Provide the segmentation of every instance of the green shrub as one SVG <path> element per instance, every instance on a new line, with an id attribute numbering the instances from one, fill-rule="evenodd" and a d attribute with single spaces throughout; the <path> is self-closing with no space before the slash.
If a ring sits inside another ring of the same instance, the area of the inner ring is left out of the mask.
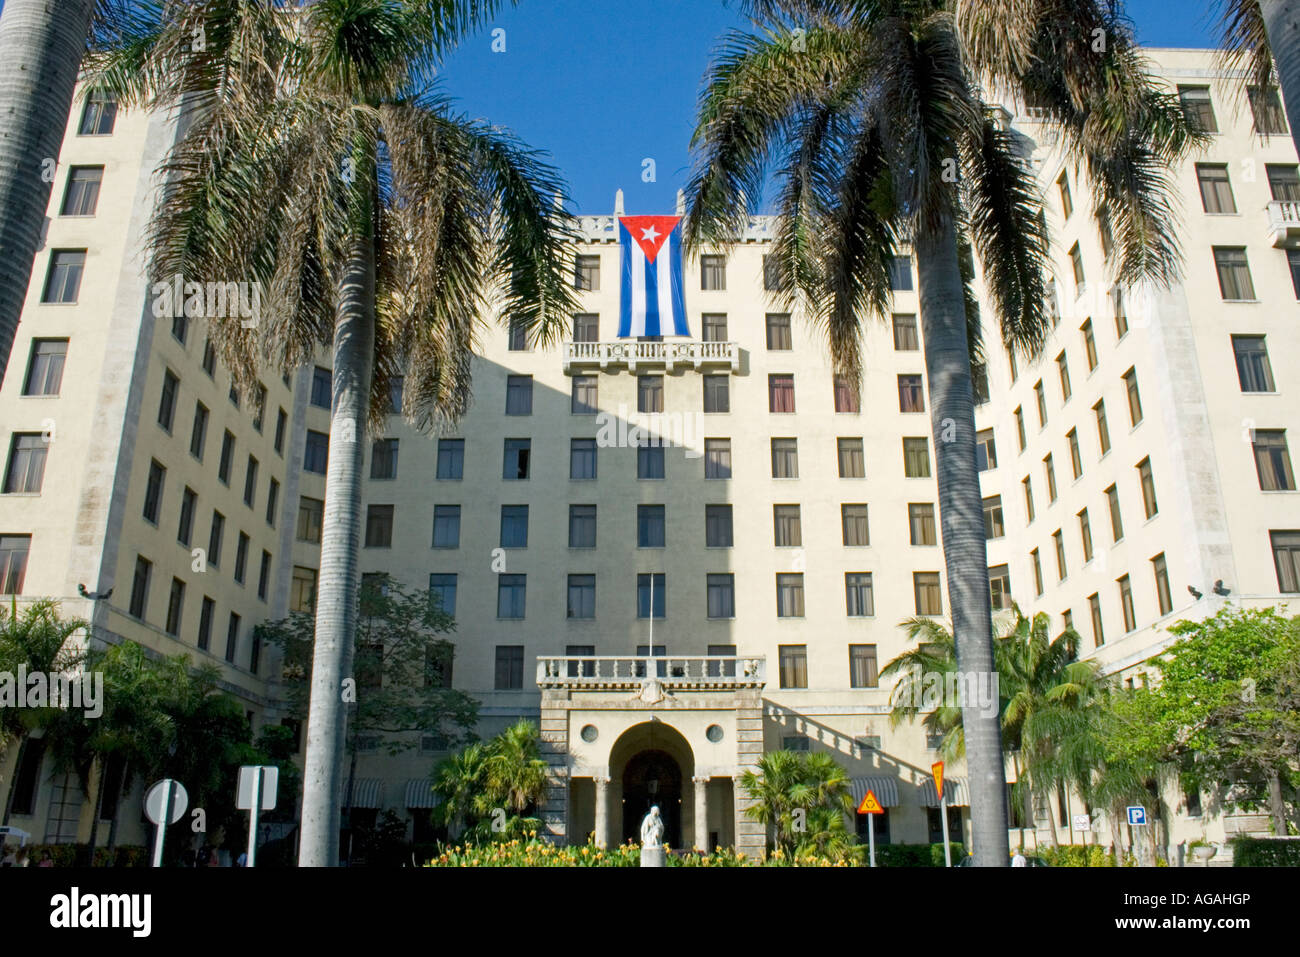
<path id="1" fill-rule="evenodd" d="M 1114 859 L 1107 849 L 1098 845 L 1063 845 L 1058 847 L 1050 847 L 1040 848 L 1036 853 L 1052 867 L 1114 867 Z"/>
<path id="2" fill-rule="evenodd" d="M 1292 838 L 1269 838 L 1239 837 L 1232 840 L 1233 858 L 1233 865 L 1241 867 L 1300 867 L 1300 839 Z"/>
<path id="3" fill-rule="evenodd" d="M 902 844 L 880 845 L 876 846 L 876 861 L 878 867 L 944 867 L 944 844 L 936 844 Z M 950 843 L 952 860 L 955 865 L 965 858 L 966 852 L 963 845 L 959 843 Z M 862 863 L 869 863 L 869 850 L 863 846 Z"/>

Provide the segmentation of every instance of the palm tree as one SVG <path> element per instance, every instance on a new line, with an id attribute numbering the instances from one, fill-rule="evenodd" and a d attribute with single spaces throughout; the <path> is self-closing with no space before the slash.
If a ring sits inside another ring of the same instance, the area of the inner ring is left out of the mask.
<path id="1" fill-rule="evenodd" d="M 1300 3 L 1295 0 L 1215 0 L 1220 14 L 1220 36 L 1224 51 L 1223 62 L 1228 67 L 1245 68 L 1244 85 L 1264 90 L 1273 86 L 1276 74 L 1296 151 L 1300 155 Z"/>
<path id="2" fill-rule="evenodd" d="M 772 168 L 776 169 L 778 222 L 772 254 L 788 281 L 787 303 L 799 303 L 827 339 L 836 370 L 855 385 L 860 377 L 862 318 L 889 316 L 889 265 L 907 237 L 916 258 L 948 587 L 960 670 L 977 679 L 994 673 L 987 561 L 975 451 L 968 279 L 961 252 L 968 240 L 978 254 L 1005 346 L 1036 357 L 1050 328 L 1044 274 L 1048 266 L 1048 242 L 1037 185 L 1015 135 L 980 96 L 980 79 L 1042 107 L 1072 159 L 1085 165 L 1096 194 L 1094 211 L 1115 236 L 1113 272 L 1121 282 L 1172 279 L 1178 259 L 1165 165 L 1195 142 L 1176 98 L 1157 90 L 1143 69 L 1130 32 L 1111 3 L 1022 0 L 958 3 L 947 0 L 749 0 L 762 33 L 729 35 L 705 81 L 693 144 L 697 152 L 686 225 L 688 241 L 698 244 L 736 239 Z M 1006 867 L 1009 855 L 1005 788 L 998 723 L 972 708 L 963 716 L 972 791 L 972 832 L 977 863 Z M 1075 50 L 1090 23 L 1107 32 L 1105 48 L 1081 57 Z"/>
<path id="3" fill-rule="evenodd" d="M 802 849 L 809 853 L 828 853 L 842 855 L 851 843 L 844 828 L 844 818 L 851 810 L 846 771 L 825 751 L 806 754 L 782 750 L 764 753 L 758 762 L 758 770 L 747 769 L 738 781 L 753 802 L 746 810 L 746 815 L 772 829 L 775 849 L 792 860 Z M 839 818 L 838 827 L 832 819 Z"/>
<path id="4" fill-rule="evenodd" d="M 449 837 L 456 838 L 478 818 L 488 812 L 484 789 L 484 766 L 486 759 L 484 745 L 473 743 L 439 762 L 435 769 L 432 790 L 440 799 L 433 811 L 433 822 L 447 829 Z"/>
<path id="5" fill-rule="evenodd" d="M 19 614 L 16 598 L 12 598 L 8 612 L 0 606 L 0 671 L 14 674 L 22 667 L 28 674 L 41 673 L 49 676 L 71 673 L 80 668 L 85 652 L 68 641 L 79 632 L 89 629 L 88 621 L 60 618 L 58 602 L 47 599 L 28 604 Z M 47 724 L 57 712 L 53 709 L 3 708 L 0 712 L 0 747 L 6 747 L 16 740 L 19 748 L 15 767 L 20 766 L 30 733 L 38 727 Z M 2 824 L 9 824 L 16 781 L 15 773 L 6 791 Z"/>
<path id="6" fill-rule="evenodd" d="M 403 414 L 421 429 L 459 416 L 469 403 L 470 359 L 485 313 L 494 308 L 544 343 L 557 339 L 575 306 L 566 262 L 571 234 L 554 170 L 504 132 L 458 115 L 432 87 L 432 71 L 448 48 L 502 5 L 494 0 L 425 3 L 384 0 L 323 0 L 288 10 L 276 3 L 208 0 L 119 19 L 100 36 L 87 62 L 91 82 L 130 104 L 184 107 L 185 130 L 163 167 L 169 183 L 151 224 L 152 274 L 260 282 L 266 293 L 256 329 L 232 322 L 209 322 L 209 331 L 226 365 L 250 388 L 259 359 L 289 372 L 327 343 L 333 351 L 332 413 L 304 782 L 301 864 L 323 866 L 337 863 L 345 681 L 351 673 L 357 602 L 362 442 L 366 423 L 383 423 L 393 376 L 404 370 Z M 201 51 L 191 41 L 200 29 L 206 38 Z"/>
<path id="7" fill-rule="evenodd" d="M 545 791 L 548 766 L 540 756 L 540 736 L 537 726 L 525 719 L 510 726 L 490 741 L 486 749 L 483 767 L 483 779 L 490 794 L 516 816 L 522 816 L 526 810 L 539 804 Z"/>

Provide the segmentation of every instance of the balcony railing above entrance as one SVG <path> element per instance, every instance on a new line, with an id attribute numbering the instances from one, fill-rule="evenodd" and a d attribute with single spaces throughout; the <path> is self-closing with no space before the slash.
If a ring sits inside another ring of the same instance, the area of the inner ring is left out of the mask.
<path id="1" fill-rule="evenodd" d="M 761 657 L 711 656 L 540 656 L 537 660 L 537 683 L 540 688 L 599 689 L 635 691 L 640 688 L 647 675 L 654 675 L 668 690 L 692 690 L 762 688 L 765 684 L 765 659 Z"/>
<path id="2" fill-rule="evenodd" d="M 1277 248 L 1287 247 L 1300 237 L 1300 201 L 1271 201 L 1268 205 L 1268 210 L 1273 244 Z"/>
<path id="3" fill-rule="evenodd" d="M 734 374 L 740 369 L 740 350 L 737 342 L 689 341 L 641 341 L 629 339 L 597 342 L 564 342 L 564 373 L 571 374 L 587 369 L 607 370 L 625 365 L 632 374 L 648 369 L 674 369 L 685 366 L 698 371 L 707 368 L 728 369 Z"/>

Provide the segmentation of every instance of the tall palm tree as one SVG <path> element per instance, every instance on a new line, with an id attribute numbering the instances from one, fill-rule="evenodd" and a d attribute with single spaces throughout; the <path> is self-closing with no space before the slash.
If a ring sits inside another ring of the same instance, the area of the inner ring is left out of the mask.
<path id="1" fill-rule="evenodd" d="M 916 259 L 949 597 L 961 672 L 978 678 L 994 673 L 987 562 L 975 448 L 968 279 L 961 252 L 968 239 L 979 258 L 1004 345 L 1026 356 L 1037 356 L 1050 326 L 1045 281 L 1049 245 L 1037 186 L 1016 134 L 1004 127 L 981 95 L 981 79 L 1041 106 L 1071 157 L 1085 165 L 1096 194 L 1095 214 L 1105 218 L 1116 241 L 1113 272 L 1120 281 L 1173 278 L 1178 260 L 1164 164 L 1195 141 L 1176 99 L 1151 84 L 1115 3 L 1021 0 L 957 3 L 946 0 L 749 0 L 762 32 L 729 35 L 711 67 L 699 108 L 686 234 L 693 244 L 736 239 L 771 169 L 776 168 L 778 225 L 772 253 L 788 280 L 788 294 L 824 333 L 837 370 L 855 384 L 860 377 L 862 321 L 889 316 L 889 266 L 906 238 Z M 980 865 L 1006 866 L 1009 855 L 1005 788 L 998 723 L 970 708 L 963 718 L 971 782 L 974 855 Z M 1109 33 L 1104 49 L 1084 57 L 1070 51 L 1091 22 Z"/>
<path id="2" fill-rule="evenodd" d="M 525 719 L 510 726 L 490 741 L 486 749 L 483 767 L 483 779 L 489 793 L 517 816 L 540 803 L 546 785 L 547 765 L 540 755 L 540 735 L 537 726 Z"/>
<path id="3" fill-rule="evenodd" d="M 492 309 L 522 324 L 543 344 L 558 338 L 576 302 L 565 266 L 571 235 L 555 171 L 506 133 L 456 114 L 432 86 L 433 69 L 447 50 L 500 6 L 496 0 L 440 0 L 435 4 L 389 0 L 322 0 L 290 10 L 268 0 L 207 0 L 120 18 L 101 34 L 87 64 L 92 81 L 130 104 L 184 106 L 185 131 L 162 168 L 170 181 L 151 224 L 152 275 L 259 281 L 265 291 L 258 327 L 211 321 L 208 328 L 225 363 L 250 386 L 260 359 L 288 371 L 308 360 L 322 343 L 333 348 L 333 398 L 304 783 L 301 864 L 323 866 L 337 863 L 338 801 L 346 717 L 343 700 L 357 618 L 362 443 L 366 422 L 383 423 L 392 377 L 404 370 L 403 413 L 422 429 L 459 416 L 469 404 L 470 359 L 484 315 Z M 200 29 L 206 38 L 200 51 L 191 40 Z"/>
<path id="4" fill-rule="evenodd" d="M 1224 50 L 1224 64 L 1230 67 L 1245 68 L 1245 85 L 1265 89 L 1275 84 L 1275 72 L 1296 150 L 1300 155 L 1300 0 L 1215 0 L 1220 14 L 1220 35 Z"/>
<path id="5" fill-rule="evenodd" d="M 738 782 L 753 802 L 745 814 L 772 830 L 775 849 L 792 860 L 802 846 L 821 852 L 841 853 L 849 843 L 843 827 L 844 818 L 851 810 L 846 771 L 825 751 L 806 754 L 782 750 L 762 754 L 756 770 L 745 770 Z M 839 827 L 834 824 L 833 817 L 839 817 Z"/>
<path id="6" fill-rule="evenodd" d="M 472 743 L 439 762 L 434 771 L 432 789 L 439 799 L 432 813 L 434 822 L 446 828 L 450 838 L 457 838 L 473 821 L 490 811 L 485 800 L 484 781 L 485 749 L 482 744 Z"/>

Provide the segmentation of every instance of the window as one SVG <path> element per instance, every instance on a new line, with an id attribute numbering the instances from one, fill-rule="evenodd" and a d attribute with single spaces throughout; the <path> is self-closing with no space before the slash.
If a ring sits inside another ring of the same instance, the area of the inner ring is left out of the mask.
<path id="1" fill-rule="evenodd" d="M 1261 490 L 1269 491 L 1286 490 L 1296 490 L 1295 482 L 1291 464 L 1285 430 L 1252 430 L 1252 437 L 1256 466 Z"/>
<path id="2" fill-rule="evenodd" d="M 1104 208 L 1097 212 L 1098 230 L 1104 261 L 1111 262 L 1114 245 L 1114 237 L 1109 210 Z"/>
<path id="3" fill-rule="evenodd" d="M 191 488 L 187 486 L 183 490 L 178 524 L 177 541 L 188 549 L 191 545 L 193 529 L 193 524 L 197 506 L 197 493 Z"/>
<path id="4" fill-rule="evenodd" d="M 143 620 L 146 614 L 148 591 L 152 567 L 152 563 L 142 556 L 137 556 L 132 581 L 132 587 L 129 604 L 129 614 L 135 618 Z"/>
<path id="5" fill-rule="evenodd" d="M 1280 591 L 1284 593 L 1300 593 L 1300 531 L 1287 530 L 1285 531 L 1270 531 L 1270 539 Z M 3 558 L 0 552 L 0 570 L 3 570 Z"/>
<path id="6" fill-rule="evenodd" d="M 464 453 L 464 439 L 448 438 L 440 438 L 438 442 L 436 478 L 442 480 L 459 480 L 463 478 Z"/>
<path id="7" fill-rule="evenodd" d="M 725 257 L 720 255 L 703 255 L 701 259 L 701 289 L 707 291 L 726 291 L 726 280 Z"/>
<path id="8" fill-rule="evenodd" d="M 1048 420 L 1044 386 L 1041 379 L 1035 383 L 1034 388 L 1040 428 L 1044 428 Z"/>
<path id="9" fill-rule="evenodd" d="M 1227 301 L 1248 301 L 1256 299 L 1249 267 L 1246 249 L 1242 247 L 1213 247 L 1214 256 L 1222 298 Z"/>
<path id="10" fill-rule="evenodd" d="M 570 461 L 570 479 L 575 480 L 582 480 L 595 479 L 597 475 L 597 466 L 596 462 L 597 446 L 595 439 L 575 438 L 571 440 Z"/>
<path id="11" fill-rule="evenodd" d="M 1067 441 L 1070 455 L 1073 478 L 1077 479 L 1081 477 L 1083 469 L 1082 464 L 1080 446 L 1077 433 L 1077 429 L 1072 428 L 1067 434 Z"/>
<path id="12" fill-rule="evenodd" d="M 1018 377 L 1017 361 L 1014 350 L 1009 350 L 1007 354 L 1009 367 L 1010 377 L 1013 384 L 1015 383 Z"/>
<path id="13" fill-rule="evenodd" d="M 661 480 L 665 478 L 665 460 L 664 449 L 663 445 L 649 446 L 643 445 L 638 448 L 637 464 L 638 468 L 638 479 L 653 480 Z"/>
<path id="14" fill-rule="evenodd" d="M 902 441 L 905 467 L 905 477 L 917 478 L 922 477 L 927 478 L 931 476 L 927 437 L 904 437 Z"/>
<path id="15" fill-rule="evenodd" d="M 910 543 L 915 546 L 931 546 L 937 544 L 937 539 L 935 519 L 935 511 L 933 503 L 909 503 L 908 509 L 910 536 Z"/>
<path id="16" fill-rule="evenodd" d="M 313 609 L 317 578 L 316 570 L 299 566 L 294 566 L 290 595 L 290 611 L 310 613 Z"/>
<path id="17" fill-rule="evenodd" d="M 152 524 L 158 525 L 166 469 L 154 459 L 150 464 L 146 485 L 143 512 L 143 517 Z M 36 478 L 36 489 L 21 489 L 25 491 L 39 491 L 40 479 L 39 474 Z M 15 453 L 17 450 L 17 440 L 22 436 L 15 436 Z M 6 491 L 10 490 L 6 482 Z M 33 438 L 39 439 L 39 435 Z"/>
<path id="18" fill-rule="evenodd" d="M 637 547 L 642 548 L 665 548 L 665 509 L 663 505 L 637 505 Z"/>
<path id="19" fill-rule="evenodd" d="M 243 499 L 244 503 L 250 508 L 254 507 L 256 488 L 256 483 L 259 467 L 259 463 L 257 459 L 250 455 L 247 462 Z"/>
<path id="20" fill-rule="evenodd" d="M 0 535 L 0 594 L 18 594 L 22 591 L 31 541 L 31 535 Z"/>
<path id="21" fill-rule="evenodd" d="M 982 499 L 986 540 L 991 540 L 1005 537 L 1005 526 L 1002 503 L 1000 494 Z"/>
<path id="22" fill-rule="evenodd" d="M 219 566 L 224 534 L 224 525 L 225 517 L 218 511 L 214 510 L 210 530 L 209 544 L 207 556 L 207 563 L 215 567 Z"/>
<path id="23" fill-rule="evenodd" d="M 394 506 L 390 504 L 372 505 L 367 506 L 365 541 L 365 547 L 377 547 L 386 548 L 391 547 L 394 516 Z"/>
<path id="24" fill-rule="evenodd" d="M 264 601 L 266 600 L 270 574 L 271 556 L 266 550 L 262 550 L 258 582 L 258 598 Z"/>
<path id="25" fill-rule="evenodd" d="M 521 574 L 500 574 L 498 578 L 498 602 L 497 617 L 501 619 L 521 619 L 525 618 L 526 594 L 526 576 Z"/>
<path id="26" fill-rule="evenodd" d="M 159 407 L 158 420 L 159 425 L 170 434 L 172 430 L 178 397 L 179 379 L 169 370 L 165 369 Z"/>
<path id="27" fill-rule="evenodd" d="M 989 568 L 990 596 L 992 610 L 1010 609 L 1012 602 L 1008 566 L 1004 564 Z"/>
<path id="28" fill-rule="evenodd" d="M 1027 440 L 1024 419 L 1023 408 L 1019 406 L 1014 411 L 1014 415 L 1017 431 L 1019 449 L 1022 453 L 1027 447 Z"/>
<path id="29" fill-rule="evenodd" d="M 706 505 L 706 547 L 717 548 L 728 548 L 733 547 L 733 510 L 731 505 L 727 504 Z"/>
<path id="30" fill-rule="evenodd" d="M 1097 426 L 1099 445 L 1102 457 L 1109 452 L 1111 445 L 1104 403 L 1104 399 L 1093 406 Z"/>
<path id="31" fill-rule="evenodd" d="M 88 95 L 78 129 L 78 135 L 108 135 L 113 132 L 117 106 L 116 100 L 108 93 L 95 91 Z"/>
<path id="32" fill-rule="evenodd" d="M 283 455 L 283 447 L 287 423 L 287 414 L 283 408 L 279 408 L 277 412 L 277 419 L 274 440 L 274 449 L 277 454 Z"/>
<path id="33" fill-rule="evenodd" d="M 210 597 L 204 596 L 201 603 L 201 607 L 197 640 L 197 648 L 206 651 L 210 645 L 212 623 L 215 612 L 215 603 Z M 297 610 L 291 607 L 291 610 Z"/>
<path id="34" fill-rule="evenodd" d="M 1123 286 L 1117 285 L 1112 290 L 1112 296 L 1114 303 L 1114 319 L 1116 328 L 1117 340 L 1122 338 L 1127 334 L 1129 327 L 1127 317 Z"/>
<path id="35" fill-rule="evenodd" d="M 874 607 L 872 577 L 870 572 L 852 572 L 845 574 L 846 604 L 846 613 L 848 617 L 869 617 L 874 615 Z"/>
<path id="36" fill-rule="evenodd" d="M 850 688 L 874 688 L 878 687 L 878 668 L 877 649 L 876 645 L 853 644 L 849 646 Z"/>
<path id="37" fill-rule="evenodd" d="M 568 578 L 567 595 L 567 617 L 573 619 L 593 619 L 595 615 L 596 576 L 592 574 L 570 574 Z"/>
<path id="38" fill-rule="evenodd" d="M 1179 85 L 1177 89 L 1182 108 L 1189 122 L 1209 133 L 1219 132 L 1208 86 L 1185 86 Z"/>
<path id="39" fill-rule="evenodd" d="M 769 392 L 769 411 L 773 413 L 791 413 L 795 412 L 794 380 L 792 375 L 774 374 L 768 376 Z"/>
<path id="40" fill-rule="evenodd" d="M 60 215 L 65 216 L 91 216 L 95 215 L 104 170 L 103 166 L 73 166 L 69 173 Z"/>
<path id="41" fill-rule="evenodd" d="M 34 339 L 26 377 L 22 394 L 26 396 L 45 395 L 59 395 L 68 345 L 68 339 Z"/>
<path id="42" fill-rule="evenodd" d="M 1172 600 L 1166 560 L 1164 552 L 1151 559 L 1152 564 L 1159 610 L 1161 616 L 1168 614 L 1172 609 Z"/>
<path id="43" fill-rule="evenodd" d="M 507 377 L 506 400 L 505 415 L 532 415 L 533 376 L 512 375 Z"/>
<path id="44" fill-rule="evenodd" d="M 894 347 L 896 351 L 918 351 L 920 347 L 917 323 L 917 318 L 915 314 L 893 314 L 892 318 Z"/>
<path id="45" fill-rule="evenodd" d="M 982 472 L 997 468 L 997 458 L 994 432 L 991 428 L 976 432 L 976 458 L 978 470 Z"/>
<path id="46" fill-rule="evenodd" d="M 784 689 L 807 688 L 807 645 L 779 645 L 780 687 Z"/>
<path id="47" fill-rule="evenodd" d="M 898 291 L 911 291 L 913 287 L 911 261 L 910 257 L 904 256 L 895 256 L 892 260 L 889 267 L 890 285 L 891 290 Z"/>
<path id="48" fill-rule="evenodd" d="M 797 438 L 772 438 L 771 443 L 771 473 L 773 478 L 799 478 L 798 465 Z"/>
<path id="49" fill-rule="evenodd" d="M 523 689 L 524 646 L 513 645 L 509 646 L 498 645 L 495 650 L 495 690 L 519 690 Z"/>
<path id="50" fill-rule="evenodd" d="M 3 489 L 4 493 L 40 493 L 42 486 L 48 448 L 48 444 L 41 433 L 15 433 L 12 437 L 8 463 Z M 145 517 L 156 524 L 164 470 L 156 461 L 151 463 L 149 475 L 149 489 L 146 493 L 145 504 Z"/>
<path id="51" fill-rule="evenodd" d="M 726 413 L 730 412 L 729 401 L 729 377 L 725 375 L 705 375 L 701 377 L 703 392 L 703 413 Z"/>
<path id="52" fill-rule="evenodd" d="M 576 255 L 575 260 L 575 288 L 582 291 L 600 291 L 600 255 Z"/>
<path id="53" fill-rule="evenodd" d="M 250 542 L 249 536 L 241 530 L 238 534 L 236 558 L 233 577 L 237 584 L 243 585 L 245 581 L 248 549 Z"/>
<path id="54" fill-rule="evenodd" d="M 332 371 L 318 366 L 314 368 L 309 401 L 314 406 L 325 409 L 331 409 L 332 387 Z"/>
<path id="55" fill-rule="evenodd" d="M 460 533 L 460 505 L 436 505 L 434 509 L 433 535 L 432 548 L 458 548 Z"/>
<path id="56" fill-rule="evenodd" d="M 431 596 L 436 599 L 439 610 L 451 616 L 455 616 L 457 589 L 457 575 L 453 573 L 431 573 L 429 579 L 429 588 Z"/>
<path id="57" fill-rule="evenodd" d="M 777 617 L 804 617 L 804 589 L 803 574 L 798 573 L 778 574 L 776 578 L 777 604 Z"/>
<path id="58" fill-rule="evenodd" d="M 702 341 L 709 342 L 722 342 L 727 341 L 728 330 L 727 325 L 727 315 L 723 313 L 703 313 L 701 319 Z"/>
<path id="59" fill-rule="evenodd" d="M 184 347 L 187 341 L 189 325 L 189 320 L 183 313 L 172 317 L 171 335 Z"/>
<path id="60" fill-rule="evenodd" d="M 373 480 L 390 480 L 396 478 L 399 448 L 399 440 L 395 438 L 375 439 L 372 446 L 370 477 Z"/>
<path id="61" fill-rule="evenodd" d="M 1088 366 L 1090 372 L 1094 370 L 1099 363 L 1094 332 L 1091 320 L 1089 318 L 1081 327 L 1081 331 L 1084 340 L 1086 357 Z"/>
<path id="62" fill-rule="evenodd" d="M 573 342 L 599 342 L 599 314 L 575 314 L 573 321 Z"/>
<path id="63" fill-rule="evenodd" d="M 854 437 L 842 437 L 837 439 L 837 453 L 839 478 L 865 478 L 865 465 L 863 445 L 863 439 Z"/>
<path id="64" fill-rule="evenodd" d="M 643 573 L 637 575 L 637 618 L 642 619 L 647 619 L 651 617 L 651 598 L 653 594 L 653 616 L 656 620 L 665 618 L 666 602 L 666 581 L 664 573 Z"/>
<path id="65" fill-rule="evenodd" d="M 1086 280 L 1081 251 L 1077 241 L 1071 248 L 1069 253 L 1071 261 L 1074 281 L 1077 295 L 1081 294 L 1086 284 Z"/>
<path id="66" fill-rule="evenodd" d="M 267 396 L 267 391 L 265 387 L 259 383 L 256 390 L 254 401 L 255 409 L 252 423 L 255 430 L 260 434 L 263 432 L 263 425 Z"/>
<path id="67" fill-rule="evenodd" d="M 1032 486 L 1032 481 L 1030 476 L 1025 476 L 1022 480 L 1022 486 L 1024 495 L 1026 512 L 1026 519 L 1027 523 L 1032 523 L 1035 518 L 1035 510 Z"/>
<path id="68" fill-rule="evenodd" d="M 1297 299 L 1300 300 L 1300 250 L 1294 249 L 1287 250 L 1288 267 L 1293 285 L 1293 291 Z"/>
<path id="69" fill-rule="evenodd" d="M 706 579 L 707 617 L 711 619 L 730 619 L 735 617 L 734 575 L 730 573 L 708 573 Z"/>
<path id="70" fill-rule="evenodd" d="M 216 354 L 215 349 L 209 337 L 205 342 L 201 366 L 210 379 L 214 377 L 214 373 L 216 362 Z"/>
<path id="71" fill-rule="evenodd" d="M 1275 388 L 1269 357 L 1264 336 L 1242 336 L 1232 336 L 1234 354 L 1240 386 L 1243 392 L 1274 392 Z"/>
<path id="72" fill-rule="evenodd" d="M 1300 201 L 1300 166 L 1266 164 L 1266 171 L 1272 199 L 1279 202 L 1293 202 Z"/>
<path id="73" fill-rule="evenodd" d="M 789 314 L 776 314 L 768 313 L 766 317 L 766 342 L 768 351 L 788 351 L 792 349 L 791 323 Z"/>
<path id="74" fill-rule="evenodd" d="M 991 400 L 991 395 L 988 377 L 988 368 L 985 362 L 976 361 L 971 364 L 971 375 L 973 398 L 976 408 L 986 404 Z"/>
<path id="75" fill-rule="evenodd" d="M 1035 595 L 1041 597 L 1044 592 L 1044 586 L 1042 570 L 1039 549 L 1034 549 L 1030 552 L 1030 556 L 1035 584 Z"/>
<path id="76" fill-rule="evenodd" d="M 1112 529 L 1113 542 L 1119 542 L 1123 537 L 1123 530 L 1117 486 L 1112 484 L 1106 491 L 1108 506 Z"/>
<path id="77" fill-rule="evenodd" d="M 228 431 L 224 431 L 218 471 L 218 479 L 228 487 L 230 483 L 230 475 L 233 464 L 233 460 L 235 441 L 234 435 Z"/>
<path id="78" fill-rule="evenodd" d="M 503 480 L 527 480 L 529 476 L 529 464 L 531 448 L 531 439 L 504 439 L 503 474 Z"/>
<path id="79" fill-rule="evenodd" d="M 299 500 L 299 505 L 296 529 L 296 539 L 300 541 L 319 544 L 321 540 L 323 513 L 323 500 L 302 496 Z"/>
<path id="80" fill-rule="evenodd" d="M 1136 629 L 1136 622 L 1130 576 L 1126 574 L 1117 580 L 1118 584 L 1123 615 L 1125 632 L 1130 632 Z"/>
<path id="81" fill-rule="evenodd" d="M 1289 132 L 1286 116 L 1283 108 L 1278 89 L 1272 86 L 1263 87 L 1251 86 L 1247 88 L 1248 99 L 1252 114 L 1256 133 L 1266 136 L 1284 134 Z"/>
<path id="82" fill-rule="evenodd" d="M 206 437 L 206 432 L 209 416 L 209 411 L 203 403 L 196 401 L 190 444 L 190 452 L 197 460 L 202 461 L 204 452 Z"/>
<path id="83" fill-rule="evenodd" d="M 784 291 L 786 286 L 780 265 L 775 256 L 765 254 L 762 258 L 762 263 L 764 279 L 764 290 L 769 291 Z"/>
<path id="84" fill-rule="evenodd" d="M 1068 363 L 1066 354 L 1063 350 L 1056 358 L 1061 386 L 1063 402 L 1068 401 L 1072 394 Z"/>
<path id="85" fill-rule="evenodd" d="M 917 615 L 939 615 L 943 613 L 940 589 L 940 577 L 938 572 L 913 572 L 914 586 L 915 608 Z"/>
<path id="86" fill-rule="evenodd" d="M 870 542 L 867 504 L 843 504 L 841 508 L 842 516 L 842 538 L 844 546 L 869 546 Z"/>
<path id="87" fill-rule="evenodd" d="M 1085 508 L 1077 514 L 1079 522 L 1083 556 L 1085 563 L 1091 561 L 1093 557 L 1093 545 L 1088 510 Z"/>
<path id="88" fill-rule="evenodd" d="M 837 375 L 833 381 L 834 407 L 836 413 L 856 413 L 860 412 L 859 394 L 846 377 Z"/>
<path id="89" fill-rule="evenodd" d="M 1057 497 L 1057 488 L 1054 467 L 1054 463 L 1053 456 L 1049 453 L 1043 460 L 1049 498 L 1049 504 L 1054 503 Z"/>
<path id="90" fill-rule="evenodd" d="M 1125 384 L 1131 423 L 1134 427 L 1143 420 L 1143 415 L 1135 369 L 1131 368 L 1123 376 Z"/>
<path id="91" fill-rule="evenodd" d="M 800 505 L 774 505 L 773 510 L 774 534 L 774 546 L 779 547 L 797 547 L 802 545 Z"/>
<path id="92" fill-rule="evenodd" d="M 571 414 L 580 415 L 596 414 L 598 410 L 598 376 L 574 376 L 572 382 L 571 405 Z"/>
<path id="93" fill-rule="evenodd" d="M 1065 551 L 1063 541 L 1063 534 L 1061 529 L 1057 529 L 1052 535 L 1057 566 L 1058 576 L 1058 581 L 1062 581 L 1066 578 L 1067 572 Z"/>
<path id="94" fill-rule="evenodd" d="M 327 434 L 313 430 L 307 430 L 304 451 L 304 471 L 325 475 L 327 470 L 329 439 Z"/>
<path id="95" fill-rule="evenodd" d="M 1057 181 L 1057 185 L 1060 198 L 1063 219 L 1069 219 L 1072 213 L 1073 207 L 1071 194 L 1068 177 L 1068 173 L 1063 172 Z"/>
<path id="96" fill-rule="evenodd" d="M 509 351 L 529 351 L 528 336 L 528 326 L 524 321 L 516 318 L 510 318 L 507 333 Z"/>
<path id="97" fill-rule="evenodd" d="M 643 413 L 662 413 L 664 409 L 664 380 L 662 375 L 641 375 L 637 379 L 638 412 Z"/>
<path id="98" fill-rule="evenodd" d="M 726 438 L 705 439 L 705 479 L 730 479 L 732 475 L 731 449 L 730 440 Z"/>
<path id="99" fill-rule="evenodd" d="M 597 505 L 569 505 L 569 522 L 568 543 L 570 548 L 596 548 L 596 529 Z"/>
<path id="100" fill-rule="evenodd" d="M 903 413 L 923 413 L 925 409 L 921 375 L 910 374 L 908 375 L 899 375 L 897 379 L 899 399 L 899 410 Z"/>
<path id="101" fill-rule="evenodd" d="M 1154 486 L 1151 464 L 1149 457 L 1144 459 L 1137 465 L 1142 493 L 1146 518 L 1150 519 L 1158 513 L 1158 506 Z"/>
<path id="102" fill-rule="evenodd" d="M 1208 214 L 1232 214 L 1237 212 L 1226 164 L 1196 164 L 1196 170 L 1204 212 Z"/>
<path id="103" fill-rule="evenodd" d="M 49 270 L 41 301 L 45 303 L 76 303 L 85 262 L 85 251 L 73 250 L 54 250 L 51 254 Z"/>
<path id="104" fill-rule="evenodd" d="M 276 509 L 280 484 L 275 478 L 271 478 L 269 483 L 265 518 L 268 525 L 274 528 L 275 524 Z"/>

